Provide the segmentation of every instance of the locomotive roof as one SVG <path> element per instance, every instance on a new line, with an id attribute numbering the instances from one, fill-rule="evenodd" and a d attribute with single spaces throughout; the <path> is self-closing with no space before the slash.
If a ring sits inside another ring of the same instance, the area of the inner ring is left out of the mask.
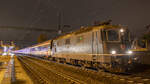
<path id="1" fill-rule="evenodd" d="M 95 26 L 85 27 L 78 30 L 74 32 L 69 33 L 58 37 L 53 40 L 55 40 L 63 38 L 65 38 L 69 37 L 73 35 L 77 35 L 83 33 L 91 31 L 95 31 L 101 29 L 106 29 L 115 28 L 119 28 L 121 26 L 117 25 L 101 25 L 99 26 Z"/>

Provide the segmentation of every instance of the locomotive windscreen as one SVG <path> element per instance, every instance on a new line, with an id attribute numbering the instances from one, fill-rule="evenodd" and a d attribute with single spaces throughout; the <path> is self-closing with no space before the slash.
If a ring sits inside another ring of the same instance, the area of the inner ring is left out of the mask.
<path id="1" fill-rule="evenodd" d="M 119 35 L 118 31 L 114 30 L 108 30 L 107 33 L 107 37 L 108 39 L 106 40 L 111 41 L 119 41 Z"/>
<path id="2" fill-rule="evenodd" d="M 124 41 L 129 41 L 130 40 L 129 31 L 126 30 L 125 32 L 121 33 L 121 40 Z"/>

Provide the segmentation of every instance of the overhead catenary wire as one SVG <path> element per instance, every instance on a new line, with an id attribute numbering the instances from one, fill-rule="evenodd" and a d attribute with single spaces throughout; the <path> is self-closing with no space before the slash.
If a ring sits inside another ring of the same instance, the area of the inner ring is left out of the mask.
<path id="1" fill-rule="evenodd" d="M 51 10 L 48 9 L 52 8 L 56 10 L 58 11 L 56 12 L 60 11 L 60 8 L 59 8 L 55 5 L 53 1 L 55 0 L 47 0 L 43 1 L 39 0 L 38 7 L 36 7 L 36 8 L 38 12 L 38 13 L 35 12 L 31 15 L 35 17 L 33 18 L 35 18 L 29 26 L 29 27 L 33 27 L 34 25 L 35 24 L 42 20 L 42 18 L 46 17 L 48 16 L 44 16 L 45 13 Z M 42 4 L 44 4 L 44 5 L 43 9 L 42 6 L 41 8 Z"/>
<path id="2" fill-rule="evenodd" d="M 57 10 L 57 13 L 60 9 L 54 4 L 54 0 L 45 0 L 47 1 L 38 0 L 35 4 L 33 8 L 33 13 L 32 11 L 30 18 L 31 16 L 31 20 L 30 23 L 26 26 L 30 27 L 27 29 L 31 30 L 29 29 L 33 30 L 34 27 L 35 29 L 34 25 L 43 20 L 41 19 L 47 17 L 49 17 L 44 15 L 44 14 L 49 11 L 51 11 L 48 9 L 52 8 L 56 10 Z M 31 32 L 32 31 L 27 31 L 25 35 L 24 35 L 20 38 L 19 39 L 19 40 L 23 40 L 27 37 L 29 37 L 29 36 Z M 50 31 L 53 32 L 55 31 Z M 36 28 L 35 30 L 37 30 Z M 42 5 L 43 4 L 45 5 Z M 42 7 L 43 6 L 45 7 Z"/>

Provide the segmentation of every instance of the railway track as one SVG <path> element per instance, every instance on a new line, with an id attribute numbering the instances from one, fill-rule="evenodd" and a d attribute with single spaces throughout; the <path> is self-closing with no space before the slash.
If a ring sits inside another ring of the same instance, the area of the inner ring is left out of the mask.
<path id="1" fill-rule="evenodd" d="M 55 67 L 48 67 L 42 64 L 41 61 L 37 60 L 30 59 L 26 57 L 18 57 L 21 62 L 25 68 L 25 69 L 28 73 L 29 71 L 30 77 L 31 75 L 34 80 L 34 83 L 37 84 L 37 83 L 40 84 L 63 84 L 61 83 L 66 84 L 88 84 L 86 83 L 85 82 L 78 79 L 74 78 L 71 76 L 61 72 L 57 72 L 59 71 L 53 68 Z"/>
<path id="2" fill-rule="evenodd" d="M 61 77 L 60 79 L 68 80 L 66 84 L 70 83 L 81 84 L 150 84 L 150 78 L 149 74 L 141 73 L 137 74 L 125 75 L 119 74 L 121 75 L 115 74 L 114 74 L 102 71 L 97 71 L 84 68 L 71 66 L 69 65 L 51 62 L 50 61 L 37 58 L 30 57 L 22 57 L 22 59 L 24 58 L 24 60 L 28 60 L 28 62 L 34 62 L 34 63 L 39 65 L 41 67 L 47 67 L 48 69 L 48 71 L 51 67 L 52 71 L 51 69 L 50 71 Z M 49 81 L 49 79 L 43 77 L 43 80 L 41 77 L 41 80 Z M 54 84 L 56 83 L 51 83 Z M 41 71 L 40 69 L 39 71 Z M 149 72 L 150 74 L 150 71 Z M 46 79 L 48 80 L 45 80 Z M 71 82 L 68 82 L 69 81 Z"/>

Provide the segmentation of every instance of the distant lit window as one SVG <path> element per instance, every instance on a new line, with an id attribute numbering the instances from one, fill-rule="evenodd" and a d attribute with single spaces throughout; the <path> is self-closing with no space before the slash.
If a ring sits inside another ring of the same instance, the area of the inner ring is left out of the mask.
<path id="1" fill-rule="evenodd" d="M 77 43 L 79 43 L 83 40 L 83 36 L 78 36 L 77 39 Z"/>
<path id="2" fill-rule="evenodd" d="M 48 49 L 50 49 L 50 46 L 48 46 Z"/>
<path id="3" fill-rule="evenodd" d="M 66 44 L 70 44 L 70 39 L 66 39 L 65 45 Z"/>
<path id="4" fill-rule="evenodd" d="M 38 47 L 34 49 L 37 51 L 40 49 Z"/>
<path id="5" fill-rule="evenodd" d="M 41 46 L 41 51 L 45 49 L 45 47 L 43 46 Z"/>
<path id="6" fill-rule="evenodd" d="M 37 48 L 39 49 L 39 51 L 43 48 L 41 47 Z"/>

